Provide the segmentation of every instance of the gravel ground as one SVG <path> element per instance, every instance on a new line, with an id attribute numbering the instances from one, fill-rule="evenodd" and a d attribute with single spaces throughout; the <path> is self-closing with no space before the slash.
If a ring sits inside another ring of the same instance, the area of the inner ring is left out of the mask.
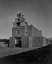
<path id="1" fill-rule="evenodd" d="M 4 47 L 0 47 L 0 58 L 11 55 L 18 54 L 24 52 L 35 49 L 39 48 L 38 47 L 34 48 L 36 47 L 30 48 L 9 48 L 5 47 L 4 49 Z"/>
<path id="2" fill-rule="evenodd" d="M 24 52 L 17 54 L 8 56 L 1 58 L 0 59 L 0 64 L 52 64 L 52 44 L 41 48 L 36 49 L 25 52 Z"/>

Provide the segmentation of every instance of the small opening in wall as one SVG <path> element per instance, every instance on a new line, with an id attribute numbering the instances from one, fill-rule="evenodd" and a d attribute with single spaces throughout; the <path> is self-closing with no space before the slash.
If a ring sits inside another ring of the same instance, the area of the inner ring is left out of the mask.
<path id="1" fill-rule="evenodd" d="M 19 30 L 17 30 L 18 32 L 19 35 Z"/>
<path id="2" fill-rule="evenodd" d="M 17 22 L 17 26 L 20 26 L 20 22 Z"/>
<path id="3" fill-rule="evenodd" d="M 16 37 L 16 41 L 15 45 L 16 47 L 20 47 L 21 49 L 21 37 Z"/>
<path id="4" fill-rule="evenodd" d="M 20 15 L 19 13 L 19 17 L 20 19 Z"/>
<path id="5" fill-rule="evenodd" d="M 26 33 L 27 33 L 27 32 L 26 31 Z"/>
<path id="6" fill-rule="evenodd" d="M 17 20 L 20 21 L 20 19 Z"/>

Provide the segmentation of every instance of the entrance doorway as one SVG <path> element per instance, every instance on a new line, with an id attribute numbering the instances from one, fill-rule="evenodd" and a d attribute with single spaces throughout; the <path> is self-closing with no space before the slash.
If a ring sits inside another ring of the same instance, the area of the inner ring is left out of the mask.
<path id="1" fill-rule="evenodd" d="M 15 47 L 20 47 L 21 49 L 21 37 L 16 37 L 15 40 Z"/>

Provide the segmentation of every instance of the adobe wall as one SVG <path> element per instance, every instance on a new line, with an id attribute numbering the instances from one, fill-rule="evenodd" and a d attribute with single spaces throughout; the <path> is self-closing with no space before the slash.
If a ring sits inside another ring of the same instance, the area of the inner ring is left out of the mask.
<path id="1" fill-rule="evenodd" d="M 32 25 L 30 25 L 32 28 L 32 36 L 35 37 L 41 37 L 42 36 L 42 32 L 43 31 L 39 30 Z"/>
<path id="2" fill-rule="evenodd" d="M 33 37 L 33 44 L 32 42 L 33 47 L 42 47 L 43 45 L 43 41 L 42 37 Z"/>
<path id="3" fill-rule="evenodd" d="M 26 36 L 25 39 L 25 48 L 29 48 L 29 36 Z"/>
<path id="4" fill-rule="evenodd" d="M 25 48 L 25 38 L 26 37 L 22 36 L 21 41 L 21 48 Z"/>
<path id="5" fill-rule="evenodd" d="M 15 38 L 17 37 L 21 37 L 21 47 L 24 48 L 25 46 L 25 40 L 24 36 L 25 38 L 24 33 L 24 27 L 18 27 L 20 28 L 15 29 L 17 28 L 12 28 L 12 42 L 13 42 L 11 46 L 14 47 L 15 47 Z M 17 31 L 17 30 L 19 30 L 19 35 Z"/>
<path id="6" fill-rule="evenodd" d="M 32 26 L 28 26 L 28 36 L 32 36 Z"/>
<path id="7" fill-rule="evenodd" d="M 47 45 L 46 41 L 46 37 L 42 37 L 43 39 L 43 46 L 46 46 Z"/>
<path id="8" fill-rule="evenodd" d="M 20 30 L 21 30 L 21 47 L 24 48 L 25 46 L 25 27 L 23 25 Z"/>
<path id="9" fill-rule="evenodd" d="M 14 44 L 14 39 L 11 37 L 10 36 L 9 43 L 9 47 L 15 47 Z"/>
<path id="10" fill-rule="evenodd" d="M 48 39 L 46 39 L 46 41 L 47 45 L 51 44 L 50 40 Z"/>

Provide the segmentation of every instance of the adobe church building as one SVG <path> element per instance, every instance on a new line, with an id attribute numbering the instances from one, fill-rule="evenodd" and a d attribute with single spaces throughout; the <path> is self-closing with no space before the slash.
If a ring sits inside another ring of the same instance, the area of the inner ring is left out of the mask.
<path id="1" fill-rule="evenodd" d="M 17 19 L 16 17 L 15 22 L 13 22 L 12 35 L 12 37 L 10 37 L 9 47 L 13 47 L 14 49 L 14 47 L 27 48 L 36 47 L 40 47 L 46 45 L 46 38 L 42 37 L 42 32 L 43 31 L 39 30 L 32 25 L 28 25 L 28 24 L 25 20 L 24 15 L 21 14 L 23 13 L 19 13 L 18 15 L 17 13 Z"/>

